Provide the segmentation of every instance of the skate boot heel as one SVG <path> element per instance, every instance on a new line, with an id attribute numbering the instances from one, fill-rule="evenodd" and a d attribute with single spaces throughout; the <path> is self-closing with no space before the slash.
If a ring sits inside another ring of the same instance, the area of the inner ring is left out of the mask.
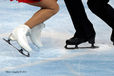
<path id="1" fill-rule="evenodd" d="M 75 45 L 75 48 L 78 48 L 78 45 Z"/>
<path id="2" fill-rule="evenodd" d="M 96 47 L 95 46 L 94 43 L 95 45 L 95 39 L 90 39 L 88 42 L 90 43 L 92 48 Z"/>
<path id="3" fill-rule="evenodd" d="M 95 43 L 95 39 L 91 39 L 87 41 L 91 44 L 94 44 Z"/>
<path id="4" fill-rule="evenodd" d="M 95 39 L 91 39 L 88 41 L 91 45 L 91 48 L 99 48 L 99 47 L 94 45 L 95 43 Z"/>
<path id="5" fill-rule="evenodd" d="M 8 40 L 16 40 L 12 33 L 11 33 L 8 38 Z"/>

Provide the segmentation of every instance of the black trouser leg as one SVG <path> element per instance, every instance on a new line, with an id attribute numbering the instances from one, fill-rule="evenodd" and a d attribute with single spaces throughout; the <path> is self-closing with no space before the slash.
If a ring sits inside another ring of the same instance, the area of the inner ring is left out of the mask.
<path id="1" fill-rule="evenodd" d="M 74 26 L 76 30 L 76 32 L 74 36 L 74 37 L 83 38 L 89 39 L 92 35 L 93 36 L 95 37 L 95 32 L 92 24 L 88 19 L 84 9 L 84 7 L 81 0 L 64 0 L 68 9 L 69 12 L 71 16 L 71 18 L 73 22 Z"/>
<path id="2" fill-rule="evenodd" d="M 114 9 L 108 4 L 109 0 L 88 0 L 88 5 L 91 11 L 94 13 L 107 23 L 112 29 L 113 30 L 114 30 L 114 13 Z M 114 31 L 113 32 L 112 30 L 111 40 L 114 42 Z"/>

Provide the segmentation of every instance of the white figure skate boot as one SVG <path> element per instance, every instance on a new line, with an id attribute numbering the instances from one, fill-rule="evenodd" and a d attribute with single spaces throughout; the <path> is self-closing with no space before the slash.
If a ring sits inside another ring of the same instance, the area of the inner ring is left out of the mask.
<path id="1" fill-rule="evenodd" d="M 12 40 L 16 40 L 20 46 L 24 49 L 29 52 L 32 51 L 32 50 L 29 45 L 27 39 L 27 34 L 30 33 L 30 29 L 26 24 L 25 26 L 24 24 L 19 26 L 15 29 L 14 29 L 12 33 L 10 34 L 9 39 Z"/>
<path id="2" fill-rule="evenodd" d="M 46 25 L 42 23 L 38 25 L 37 25 L 31 29 L 31 33 L 30 36 L 31 40 L 33 43 L 34 44 L 38 47 L 42 47 L 43 46 L 41 42 L 41 32 L 42 30 L 45 26 Z"/>

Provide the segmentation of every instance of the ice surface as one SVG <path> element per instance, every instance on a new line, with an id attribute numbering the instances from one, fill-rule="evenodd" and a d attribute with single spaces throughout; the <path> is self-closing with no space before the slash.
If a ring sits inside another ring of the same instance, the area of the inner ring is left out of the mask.
<path id="1" fill-rule="evenodd" d="M 72 50 L 68 50 L 64 49 L 65 41 L 67 39 L 71 38 L 73 35 L 75 31 L 71 20 L 63 0 L 59 0 L 58 2 L 60 6 L 60 12 L 45 22 L 46 26 L 42 33 L 42 41 L 44 45 L 44 47 L 40 48 L 35 47 L 31 42 L 32 41 L 29 42 L 34 51 L 34 52 L 31 53 L 31 57 L 29 58 L 23 56 L 1 39 L 3 38 L 7 38 L 11 31 L 20 24 L 22 24 L 30 18 L 36 11 L 40 9 L 40 8 L 32 6 L 22 3 L 17 3 L 16 1 L 12 2 L 10 2 L 7 0 L 0 0 L 0 52 L 1 50 L 0 57 L 0 76 L 114 76 L 114 49 L 110 40 L 111 28 L 99 18 L 93 14 L 92 13 L 88 8 L 86 2 L 88 1 L 84 0 L 83 1 L 88 17 L 94 25 L 97 34 L 96 39 L 96 45 L 101 47 L 97 49 L 82 49 L 76 50 L 78 49 Z M 114 1 L 110 0 L 110 4 L 114 7 Z M 87 43 L 86 43 L 79 45 L 81 46 L 90 45 Z M 15 41 L 14 44 L 16 45 Z"/>

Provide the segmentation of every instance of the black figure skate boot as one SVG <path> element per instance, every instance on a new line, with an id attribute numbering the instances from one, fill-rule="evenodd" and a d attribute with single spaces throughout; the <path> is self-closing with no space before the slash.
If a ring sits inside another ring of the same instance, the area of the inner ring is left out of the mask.
<path id="1" fill-rule="evenodd" d="M 97 46 L 94 46 L 95 43 L 95 37 L 91 37 L 90 39 L 84 39 L 84 38 L 75 38 L 74 37 L 68 40 L 66 40 L 66 44 L 65 47 L 66 49 L 77 49 L 79 48 L 78 45 L 85 42 L 89 42 L 91 44 L 91 47 L 89 47 L 89 48 L 97 48 Z M 68 47 L 68 45 L 75 45 L 75 47 L 72 47 L 72 48 L 71 47 Z M 86 48 L 86 47 L 85 47 Z M 87 48 L 88 48 L 88 47 Z"/>

